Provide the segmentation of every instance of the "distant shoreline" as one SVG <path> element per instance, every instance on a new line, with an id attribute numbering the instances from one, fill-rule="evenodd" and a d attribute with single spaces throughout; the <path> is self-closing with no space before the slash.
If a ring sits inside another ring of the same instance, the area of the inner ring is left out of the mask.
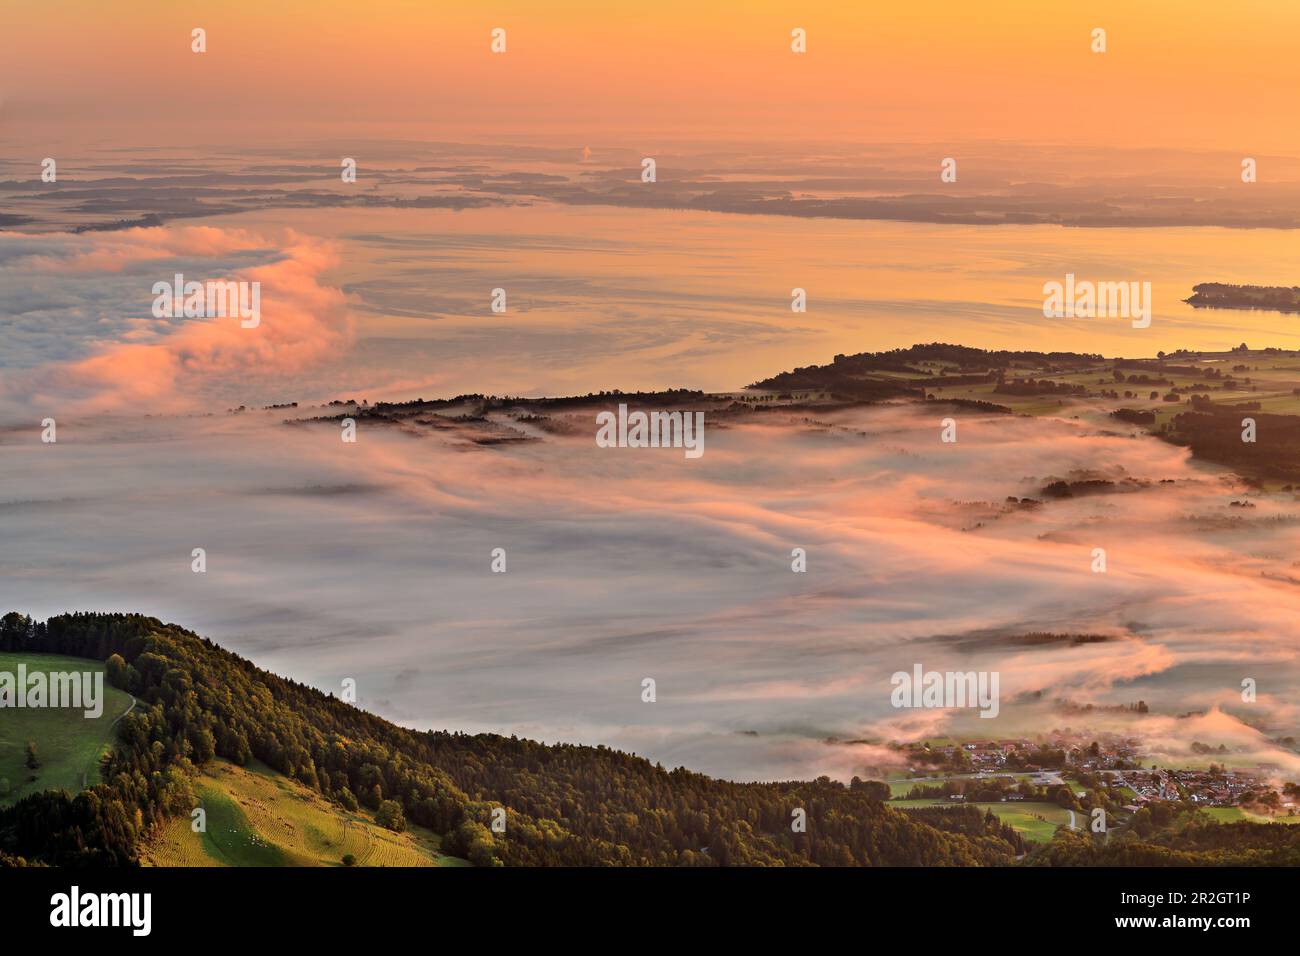
<path id="1" fill-rule="evenodd" d="M 1283 313 L 1300 313 L 1300 287 L 1241 285 L 1221 283 L 1201 283 L 1193 286 L 1193 295 L 1183 301 L 1197 308 L 1275 311 Z"/>

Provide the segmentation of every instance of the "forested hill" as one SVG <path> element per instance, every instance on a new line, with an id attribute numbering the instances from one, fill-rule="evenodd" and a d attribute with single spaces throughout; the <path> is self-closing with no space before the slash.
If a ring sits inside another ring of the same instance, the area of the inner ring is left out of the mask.
<path id="1" fill-rule="evenodd" d="M 280 678 L 182 628 L 139 615 L 79 613 L 54 617 L 44 624 L 12 612 L 0 620 L 0 650 L 71 655 L 105 661 L 109 682 L 135 696 L 139 703 L 118 723 L 119 747 L 104 765 L 103 782 L 77 795 L 47 790 L 0 811 L 0 864 L 134 865 L 142 839 L 167 816 L 188 815 L 195 804 L 190 784 L 195 768 L 219 756 L 243 765 L 254 757 L 346 807 L 397 801 L 408 819 L 444 834 L 443 852 L 466 857 L 478 865 L 994 865 L 1011 863 L 1024 848 L 1017 833 L 974 807 L 908 815 L 881 803 L 882 785 L 855 781 L 850 787 L 824 778 L 809 783 L 735 784 L 679 769 L 670 772 L 636 756 L 601 747 L 554 745 L 500 736 L 410 731 L 294 681 Z M 492 810 L 506 808 L 506 832 L 491 833 Z M 791 832 L 792 810 L 807 810 L 806 833 Z"/>
<path id="2" fill-rule="evenodd" d="M 967 384 L 992 381 L 998 370 L 1006 371 L 1017 366 L 1027 366 L 1042 370 L 1073 371 L 1090 368 L 1104 361 L 1102 355 L 1089 353 L 988 350 L 946 343 L 928 343 L 885 351 L 835 355 L 832 364 L 800 367 L 754 383 L 751 388 L 791 390 L 806 389 L 828 390 L 841 397 L 872 401 L 903 397 L 925 399 L 928 390 L 937 386 Z"/>

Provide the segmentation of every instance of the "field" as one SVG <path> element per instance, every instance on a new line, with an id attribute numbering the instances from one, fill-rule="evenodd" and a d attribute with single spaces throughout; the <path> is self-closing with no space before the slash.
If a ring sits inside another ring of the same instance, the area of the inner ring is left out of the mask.
<path id="1" fill-rule="evenodd" d="M 73 793 L 99 781 L 100 758 L 111 749 L 114 739 L 113 722 L 133 705 L 131 696 L 104 683 L 103 713 L 97 718 L 86 718 L 82 710 L 51 708 L 7 708 L 0 712 L 0 804 L 8 804 L 40 790 L 61 788 Z M 18 664 L 26 664 L 28 671 L 55 671 L 104 672 L 103 662 L 54 655 L 2 652 L 0 656 L 0 670 L 16 674 Z M 36 744 L 40 766 L 34 771 L 25 767 L 25 747 L 30 740 Z"/>
<path id="2" fill-rule="evenodd" d="M 142 863 L 155 866 L 338 866 L 349 853 L 359 866 L 418 867 L 469 865 L 466 861 L 440 854 L 440 837 L 426 829 L 409 825 L 404 833 L 394 833 L 375 824 L 367 812 L 351 813 L 304 787 L 255 762 L 244 768 L 218 759 L 208 766 L 195 782 L 195 792 L 206 812 L 206 833 L 193 833 L 189 817 L 173 819 L 141 852 Z"/>
<path id="3" fill-rule="evenodd" d="M 1201 813 L 1220 823 L 1231 823 L 1245 821 L 1264 823 L 1295 824 L 1300 823 L 1300 815 L 1293 814 L 1287 815 L 1269 816 L 1250 812 L 1239 807 L 1206 807 L 1201 809 Z"/>
<path id="4" fill-rule="evenodd" d="M 1059 826 L 1068 826 L 1070 822 L 1070 813 L 1055 804 L 1042 802 L 999 802 L 966 804 L 955 801 L 933 800 L 918 800 L 904 801 L 890 801 L 889 806 L 902 809 L 942 806 L 952 807 L 969 805 L 985 810 L 989 810 L 1020 833 L 1025 840 L 1035 842 L 1049 842 Z M 1084 815 L 1076 813 L 1076 827 L 1086 826 Z"/>
<path id="5" fill-rule="evenodd" d="M 979 400 L 1004 405 L 1019 413 L 1035 415 L 1078 415 L 1090 412 L 1105 421 L 1110 410 L 1119 406 L 1154 411 L 1157 416 L 1156 426 L 1188 408 L 1185 393 L 1176 404 L 1163 401 L 1163 396 L 1173 387 L 1211 395 L 1216 404 L 1259 400 L 1263 411 L 1285 414 L 1300 414 L 1300 356 L 1293 352 L 1265 352 L 1257 350 L 1245 352 L 1189 353 L 1168 356 L 1164 365 L 1153 363 L 1143 368 L 1125 366 L 1123 373 L 1165 378 L 1167 385 L 1144 385 L 1116 382 L 1113 377 L 1116 367 L 1114 360 L 1104 360 L 1071 370 L 1035 368 L 1024 364 L 1008 372 L 1008 378 L 1037 377 L 1084 387 L 1094 394 L 1087 397 L 1064 395 L 1018 395 L 996 392 L 994 383 L 983 383 L 928 387 L 937 398 Z M 945 362 L 913 362 L 919 370 L 943 373 Z M 1096 394 L 1103 389 L 1133 392 L 1132 398 L 1108 399 Z M 925 385 L 928 375 L 917 374 L 890 376 Z M 1216 370 L 1224 378 L 1210 379 L 1184 369 Z M 1223 388 L 1225 378 L 1235 378 L 1234 388 Z M 1149 397 L 1150 391 L 1158 392 L 1156 400 Z"/>
<path id="6" fill-rule="evenodd" d="M 891 778 L 886 781 L 890 789 L 890 795 L 891 799 L 897 799 L 905 796 L 919 782 L 915 779 L 911 778 Z"/>

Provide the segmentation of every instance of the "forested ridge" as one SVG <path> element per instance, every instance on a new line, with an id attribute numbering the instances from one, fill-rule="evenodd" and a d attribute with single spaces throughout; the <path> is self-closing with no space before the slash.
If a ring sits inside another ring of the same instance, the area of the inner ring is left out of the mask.
<path id="1" fill-rule="evenodd" d="M 1034 850 L 1025 860 L 1031 866 L 1103 866 L 1107 867 L 1194 866 L 1248 866 L 1293 867 L 1300 865 L 1300 824 L 1237 822 L 1225 824 L 1199 819 L 1139 837 L 1131 833 L 1104 842 L 1083 831 L 1059 830 L 1052 841 Z"/>
<path id="2" fill-rule="evenodd" d="M 0 650 L 60 654 L 106 661 L 107 680 L 139 701 L 118 724 L 119 746 L 106 760 L 101 782 L 78 794 L 47 790 L 0 810 L 0 864 L 135 866 L 142 841 L 168 816 L 189 814 L 195 803 L 190 783 L 196 768 L 220 756 L 242 765 L 255 758 L 346 807 L 399 803 L 407 819 L 443 834 L 443 851 L 486 865 L 1005 865 L 1025 850 L 1015 831 L 974 807 L 909 814 L 884 805 L 880 784 L 828 780 L 750 785 L 721 781 L 681 769 L 670 771 L 630 754 L 601 747 L 544 744 L 512 737 L 417 731 L 402 728 L 315 689 L 274 675 L 178 626 L 140 615 L 84 613 L 57 616 L 43 623 L 12 612 L 0 620 Z M 505 833 L 493 833 L 488 825 L 497 806 L 507 809 Z M 792 810 L 806 810 L 806 833 L 791 832 Z"/>

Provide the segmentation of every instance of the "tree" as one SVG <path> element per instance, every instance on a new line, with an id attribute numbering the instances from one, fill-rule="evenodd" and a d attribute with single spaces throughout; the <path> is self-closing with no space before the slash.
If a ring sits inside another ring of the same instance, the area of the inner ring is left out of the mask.
<path id="1" fill-rule="evenodd" d="M 485 826 L 475 821 L 467 820 L 445 837 L 443 842 L 444 850 L 454 855 L 462 856 L 478 866 L 489 866 L 500 865 L 496 853 L 496 847 L 492 835 Z M 713 848 L 709 852 L 716 858 Z"/>
<path id="2" fill-rule="evenodd" d="M 27 649 L 34 641 L 38 632 L 37 625 L 29 616 L 10 611 L 0 619 L 0 648 L 17 651 Z"/>
<path id="3" fill-rule="evenodd" d="M 122 689 L 128 689 L 128 667 L 121 655 L 114 653 L 106 661 L 106 679 L 110 685 Z"/>
<path id="4" fill-rule="evenodd" d="M 864 781 L 855 776 L 850 783 L 850 790 L 864 793 L 872 799 L 884 801 L 890 799 L 891 791 L 889 784 L 882 781 Z"/>
<path id="5" fill-rule="evenodd" d="M 404 815 L 401 805 L 395 801 L 386 800 L 381 802 L 376 813 L 376 822 L 381 826 L 396 832 L 401 832 L 405 830 L 405 822 Z"/>

